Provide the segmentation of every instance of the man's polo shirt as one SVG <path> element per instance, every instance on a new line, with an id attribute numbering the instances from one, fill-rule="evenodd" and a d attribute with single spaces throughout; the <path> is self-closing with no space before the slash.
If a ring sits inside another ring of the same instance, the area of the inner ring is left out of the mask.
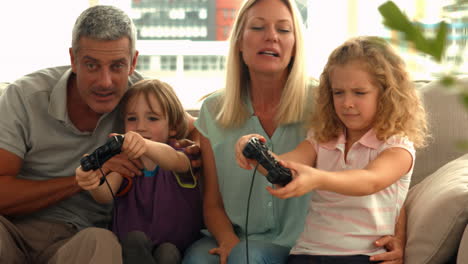
<path id="1" fill-rule="evenodd" d="M 68 118 L 67 104 L 67 82 L 72 73 L 70 66 L 62 66 L 37 71 L 21 78 L 8 86 L 0 98 L 0 147 L 14 154 L 23 159 L 22 167 L 17 177 L 25 179 L 39 181 L 75 175 L 75 170 L 80 164 L 80 160 L 83 155 L 91 152 L 106 141 L 109 133 L 114 132 L 122 132 L 122 124 L 118 120 L 118 106 L 113 112 L 105 114 L 101 117 L 94 131 L 90 132 L 80 132 Z M 102 205 L 95 202 L 88 192 L 83 191 L 73 196 L 47 208 L 23 217 L 32 217 L 70 223 L 80 229 L 91 226 L 106 226 L 110 219 L 111 205 Z M 129 77 L 129 85 L 143 78 L 137 73 Z"/>

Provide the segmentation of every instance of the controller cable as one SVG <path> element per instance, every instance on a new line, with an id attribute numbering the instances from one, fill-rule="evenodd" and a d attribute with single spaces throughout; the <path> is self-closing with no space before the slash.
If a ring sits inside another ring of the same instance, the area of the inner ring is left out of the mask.
<path id="1" fill-rule="evenodd" d="M 101 172 L 102 177 L 104 180 L 112 196 L 113 200 L 113 208 L 115 215 L 116 216 L 112 218 L 118 219 L 117 217 L 118 213 L 116 199 L 116 197 L 108 181 L 107 182 L 106 174 L 103 172 L 102 167 L 99 160 L 99 157 L 96 152 L 95 157 L 96 161 L 100 172 Z M 117 226 L 116 224 L 115 229 L 116 233 L 118 234 Z"/>
<path id="2" fill-rule="evenodd" d="M 245 231 L 246 249 L 246 256 L 247 262 L 245 263 L 249 264 L 249 257 L 248 238 L 248 223 L 250 204 L 250 200 L 252 192 L 254 180 L 255 180 L 255 177 L 259 164 L 258 162 L 256 166 L 255 166 L 251 182 L 248 197 L 247 204 L 247 208 L 245 224 Z"/>

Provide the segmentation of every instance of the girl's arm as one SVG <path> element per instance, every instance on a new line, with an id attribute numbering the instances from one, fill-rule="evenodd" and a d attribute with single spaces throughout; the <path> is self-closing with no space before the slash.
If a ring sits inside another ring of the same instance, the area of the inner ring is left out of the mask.
<path id="1" fill-rule="evenodd" d="M 289 152 L 279 155 L 279 156 L 274 153 L 270 153 L 277 159 L 281 159 L 293 161 L 298 162 L 302 164 L 313 166 L 315 164 L 316 156 L 316 152 L 312 144 L 308 140 L 304 140 L 293 150 Z M 258 134 L 250 134 L 242 137 L 238 140 L 235 146 L 236 156 L 236 160 L 238 164 L 241 168 L 248 169 L 252 169 L 253 167 L 251 164 L 257 165 L 257 161 L 247 159 L 242 152 L 250 138 L 255 137 L 259 138 L 261 142 L 266 142 L 265 138 Z M 261 166 L 259 166 L 258 169 L 264 175 L 268 172 Z"/>
<path id="2" fill-rule="evenodd" d="M 321 170 L 293 162 L 283 162 L 284 165 L 292 170 L 293 174 L 297 174 L 296 178 L 289 184 L 283 188 L 274 190 L 269 188 L 270 193 L 280 198 L 287 198 L 295 196 L 300 196 L 315 189 L 330 191 L 346 195 L 357 196 L 363 196 L 375 193 L 389 186 L 398 180 L 411 169 L 412 163 L 412 155 L 406 150 L 402 148 L 390 148 L 381 153 L 363 169 L 357 170 L 336 171 L 332 172 Z"/>
<path id="3" fill-rule="evenodd" d="M 202 168 L 203 181 L 203 192 L 204 198 L 203 200 L 204 220 L 207 227 L 210 232 L 215 238 L 218 244 L 218 246 L 210 250 L 209 253 L 219 255 L 220 259 L 220 263 L 227 263 L 227 259 L 233 247 L 240 241 L 233 229 L 232 224 L 225 211 L 220 191 L 219 190 L 218 179 L 216 171 L 216 166 L 213 152 L 209 140 L 201 135 L 200 139 L 200 143 L 202 158 L 204 165 Z"/>
<path id="4" fill-rule="evenodd" d="M 102 175 L 99 170 L 91 171 L 83 171 L 80 166 L 76 170 L 76 180 L 78 185 L 84 190 L 88 190 L 94 199 L 99 203 L 110 203 L 113 201 L 113 197 L 108 185 L 105 183 L 99 185 Z M 106 177 L 106 178 L 115 196 L 121 185 L 123 178 L 121 175 L 115 172 L 110 172 Z"/>

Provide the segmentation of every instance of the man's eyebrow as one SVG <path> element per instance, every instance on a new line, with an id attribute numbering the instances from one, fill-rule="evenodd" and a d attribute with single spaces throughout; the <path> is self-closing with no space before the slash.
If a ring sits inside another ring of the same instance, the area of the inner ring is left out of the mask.
<path id="1" fill-rule="evenodd" d="M 90 60 L 94 62 L 99 62 L 99 60 L 97 60 L 97 59 L 90 56 L 84 56 L 83 59 Z"/>
<path id="2" fill-rule="evenodd" d="M 112 63 L 127 63 L 127 59 L 125 58 L 119 58 L 121 59 L 112 60 Z"/>
<path id="3" fill-rule="evenodd" d="M 118 58 L 120 59 L 116 59 L 111 61 L 113 64 L 116 63 L 127 63 L 127 59 L 125 58 Z M 90 56 L 84 56 L 83 58 L 87 60 L 90 60 L 94 62 L 100 62 L 99 60 Z"/>

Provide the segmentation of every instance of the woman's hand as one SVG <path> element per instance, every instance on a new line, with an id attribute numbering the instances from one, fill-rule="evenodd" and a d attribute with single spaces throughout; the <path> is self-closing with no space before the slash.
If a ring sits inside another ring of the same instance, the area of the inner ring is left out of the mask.
<path id="1" fill-rule="evenodd" d="M 266 139 L 262 136 L 258 134 L 251 134 L 243 136 L 237 141 L 237 142 L 235 146 L 235 153 L 236 161 L 239 166 L 244 169 L 250 170 L 254 168 L 250 164 L 256 165 L 257 163 L 256 161 L 251 159 L 247 159 L 243 154 L 243 150 L 245 147 L 248 141 L 253 137 L 257 137 L 261 142 L 265 143 Z"/>
<path id="2" fill-rule="evenodd" d="M 172 145 L 177 148 L 184 148 L 184 153 L 188 156 L 190 157 L 191 165 L 193 170 L 198 171 L 202 167 L 202 163 L 200 145 L 194 141 L 193 141 L 189 139 L 182 139 L 178 140 L 174 139 L 170 139 L 169 142 Z"/>
<path id="3" fill-rule="evenodd" d="M 77 184 L 83 189 L 86 190 L 91 190 L 95 189 L 99 186 L 101 174 L 98 170 L 92 171 L 94 170 L 87 171 L 83 171 L 80 165 L 75 171 L 75 176 Z"/>
<path id="4" fill-rule="evenodd" d="M 232 250 L 240 241 L 236 236 L 237 240 L 228 241 L 221 243 L 220 243 L 219 247 L 211 249 L 209 252 L 210 254 L 215 255 L 219 255 L 220 260 L 220 264 L 227 264 L 227 260 L 229 255 Z"/>
<path id="5" fill-rule="evenodd" d="M 388 235 L 381 238 L 375 241 L 375 245 L 379 247 L 384 247 L 387 251 L 387 252 L 372 256 L 370 260 L 373 261 L 383 261 L 379 263 L 386 264 L 403 264 L 404 246 L 405 243 L 395 236 Z"/>

